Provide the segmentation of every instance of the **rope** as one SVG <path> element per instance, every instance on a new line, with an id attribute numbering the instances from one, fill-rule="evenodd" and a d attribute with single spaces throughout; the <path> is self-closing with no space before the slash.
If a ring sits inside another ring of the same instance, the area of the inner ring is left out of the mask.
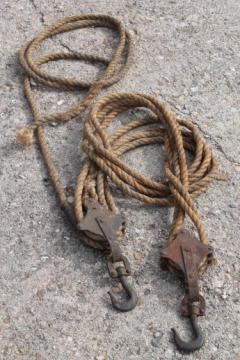
<path id="1" fill-rule="evenodd" d="M 174 217 L 168 241 L 172 242 L 183 226 L 185 215 L 188 215 L 198 230 L 200 239 L 203 243 L 208 244 L 208 239 L 206 231 L 200 218 L 199 212 L 193 200 L 206 190 L 209 184 L 215 177 L 217 170 L 217 163 L 208 145 L 201 135 L 198 129 L 189 121 L 175 118 L 168 106 L 149 96 L 138 94 L 125 93 L 121 94 L 113 94 L 100 99 L 93 108 L 85 123 L 82 147 L 89 159 L 83 168 L 78 178 L 75 195 L 75 212 L 78 223 L 84 218 L 84 205 L 87 198 L 94 197 L 98 202 L 114 212 L 118 213 L 109 185 L 109 180 L 125 193 L 130 196 L 150 205 L 171 206 L 175 207 Z M 123 154 L 138 147 L 156 143 L 164 145 L 167 157 L 165 168 L 166 179 L 161 182 L 142 175 L 130 167 L 120 159 Z M 137 120 L 131 120 L 111 134 L 105 131 L 110 123 L 119 115 L 131 109 L 144 108 L 147 112 L 147 116 Z M 186 151 L 190 153 L 192 159 L 187 161 Z"/>
<path id="2" fill-rule="evenodd" d="M 60 178 L 59 172 L 55 165 L 46 139 L 44 127 L 50 122 L 54 121 L 59 122 L 67 122 L 73 120 L 78 119 L 82 112 L 90 105 L 101 89 L 106 88 L 120 80 L 125 75 L 129 68 L 132 60 L 132 52 L 133 44 L 132 37 L 129 31 L 123 26 L 121 22 L 111 16 L 99 14 L 88 14 L 84 15 L 66 17 L 45 29 L 21 49 L 19 55 L 19 60 L 27 75 L 24 81 L 24 88 L 25 94 L 33 114 L 34 120 L 33 125 L 20 130 L 17 134 L 17 138 L 23 145 L 30 146 L 33 142 L 33 132 L 36 131 L 37 136 L 48 171 L 56 192 L 59 198 L 61 206 L 75 223 L 75 218 L 72 209 L 67 200 L 67 196 Z M 103 27 L 115 30 L 118 34 L 119 38 L 117 47 L 111 60 L 98 56 L 77 52 L 63 52 L 47 54 L 39 58 L 33 58 L 34 54 L 41 43 L 46 39 L 58 34 L 77 29 L 87 28 L 85 27 Z M 67 111 L 62 113 L 56 113 L 43 117 L 40 112 L 37 102 L 34 97 L 31 85 L 31 78 L 37 82 L 52 88 L 61 89 L 76 90 L 88 89 L 88 92 L 83 101 L 79 102 Z M 106 65 L 106 70 L 98 79 L 92 82 L 80 81 L 63 77 L 53 76 L 40 69 L 42 64 L 53 61 L 64 60 L 82 60 Z M 124 62 L 124 52 L 128 52 L 126 53 Z"/>
<path id="3" fill-rule="evenodd" d="M 79 223 L 85 217 L 87 200 L 91 197 L 114 213 L 119 213 L 112 192 L 112 183 L 128 195 L 146 204 L 162 206 L 174 207 L 174 215 L 168 241 L 172 242 L 183 226 L 186 215 L 188 215 L 199 233 L 199 240 L 208 245 L 208 237 L 197 208 L 193 200 L 207 190 L 209 184 L 216 176 L 218 166 L 211 150 L 197 128 L 192 122 L 177 118 L 171 111 L 169 106 L 149 96 L 141 94 L 124 93 L 120 94 L 115 93 L 100 99 L 95 104 L 85 120 L 82 147 L 88 158 L 78 177 L 75 192 L 75 200 L 74 209 L 68 204 L 67 197 L 57 169 L 52 159 L 45 135 L 44 127 L 50 120 L 66 122 L 78 118 L 83 111 L 88 108 L 101 89 L 109 86 L 121 79 L 129 68 L 132 56 L 132 39 L 129 33 L 118 20 L 106 15 L 80 15 L 66 18 L 47 28 L 21 50 L 20 55 L 20 60 L 27 74 L 24 86 L 26 95 L 34 116 L 34 124 L 18 134 L 18 139 L 22 140 L 24 131 L 32 134 L 31 130 L 36 129 L 39 143 L 52 181 L 62 206 L 75 223 Z M 90 26 L 98 27 L 102 26 L 114 29 L 119 33 L 119 41 L 118 46 L 111 61 L 95 56 L 83 54 L 77 52 L 48 54 L 38 59 L 33 59 L 33 54 L 41 42 L 47 38 L 60 33 Z M 76 89 L 89 88 L 88 93 L 84 100 L 66 112 L 42 117 L 33 95 L 30 82 L 31 78 L 45 85 L 59 89 Z M 165 173 L 165 178 L 162 182 L 144 176 L 120 159 L 123 154 L 138 147 L 151 144 L 162 144 L 166 152 Z M 41 65 L 47 62 L 62 59 L 75 59 L 104 63 L 107 67 L 105 73 L 92 83 L 61 77 L 52 76 L 40 69 Z M 121 114 L 131 109 L 143 108 L 146 115 L 136 120 L 130 120 L 122 126 L 111 133 L 107 130 L 109 125 Z M 105 249 L 105 242 L 101 239 L 96 239 L 88 233 L 84 238 L 90 246 L 101 249 Z M 127 47 L 126 61 L 122 64 L 123 54 Z M 30 144 L 31 140 L 25 141 L 26 145 Z"/>

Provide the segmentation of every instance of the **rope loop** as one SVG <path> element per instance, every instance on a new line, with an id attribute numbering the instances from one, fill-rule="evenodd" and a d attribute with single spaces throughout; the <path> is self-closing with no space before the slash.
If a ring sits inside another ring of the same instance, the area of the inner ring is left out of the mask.
<path id="1" fill-rule="evenodd" d="M 108 87 L 117 82 L 125 75 L 129 68 L 132 61 L 133 43 L 131 33 L 123 26 L 121 22 L 109 15 L 95 14 L 87 14 L 83 15 L 66 17 L 45 29 L 21 49 L 19 55 L 20 62 L 28 76 L 25 81 L 24 86 L 25 92 L 35 117 L 35 121 L 38 126 L 43 123 L 47 123 L 51 121 L 60 121 L 64 122 L 69 121 L 79 116 L 81 112 L 87 108 L 101 89 Z M 78 29 L 88 28 L 103 27 L 114 30 L 118 33 L 118 44 L 111 59 L 102 56 L 78 52 L 61 52 L 44 55 L 40 57 L 36 57 L 35 53 L 38 48 L 46 39 L 51 38 L 56 35 Z M 56 89 L 77 90 L 88 89 L 88 93 L 83 101 L 79 102 L 67 111 L 62 113 L 50 114 L 44 117 L 41 117 L 32 93 L 31 88 L 30 78 L 39 83 Z M 100 63 L 106 66 L 105 72 L 101 74 L 95 81 L 86 81 L 73 79 L 60 76 L 54 76 L 41 69 L 41 66 L 46 63 L 61 60 L 76 60 L 87 61 L 94 64 Z"/>
<path id="2" fill-rule="evenodd" d="M 196 227 L 202 242 L 208 243 L 207 234 L 201 221 L 199 211 L 192 200 L 205 191 L 217 172 L 217 163 L 211 151 L 197 128 L 189 121 L 176 118 L 169 107 L 165 104 L 152 97 L 141 94 L 125 93 L 115 93 L 98 100 L 94 106 L 85 123 L 82 147 L 89 159 L 79 176 L 75 196 L 75 212 L 77 218 L 80 222 L 84 214 L 84 201 L 92 195 L 88 192 L 88 183 L 95 184 L 93 191 L 95 199 L 113 211 L 117 211 L 112 195 L 109 189 L 109 180 L 126 194 L 148 204 L 162 206 L 175 206 L 174 220 L 168 241 L 173 241 L 183 224 L 185 213 L 189 216 Z M 165 165 L 165 180 L 159 181 L 143 175 L 125 163 L 121 158 L 123 154 L 138 147 L 157 143 L 163 145 L 165 150 L 167 159 Z M 110 134 L 107 130 L 108 126 L 113 122 L 115 118 L 126 111 L 140 108 L 146 112 L 146 116 L 137 120 L 130 120 L 122 126 Z"/>

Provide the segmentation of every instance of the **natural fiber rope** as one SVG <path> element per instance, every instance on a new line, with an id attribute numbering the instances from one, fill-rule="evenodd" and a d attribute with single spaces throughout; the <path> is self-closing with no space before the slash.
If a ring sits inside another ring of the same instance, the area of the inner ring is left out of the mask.
<path id="1" fill-rule="evenodd" d="M 168 106 L 149 96 L 138 94 L 124 93 L 122 94 L 113 94 L 100 99 L 95 105 L 85 123 L 84 136 L 82 147 L 90 159 L 83 168 L 78 179 L 75 195 L 75 212 L 78 223 L 84 218 L 84 203 L 86 198 L 93 197 L 114 212 L 118 212 L 109 187 L 109 179 L 119 188 L 128 195 L 148 204 L 164 206 L 175 206 L 174 218 L 168 241 L 172 242 L 182 227 L 186 213 L 197 228 L 201 242 L 208 244 L 208 237 L 193 199 L 205 191 L 217 173 L 217 163 L 209 147 L 197 128 L 189 121 L 178 119 L 174 116 Z M 161 182 L 142 175 L 121 160 L 120 156 L 128 151 L 141 146 L 157 143 L 163 144 L 168 158 L 165 164 L 166 181 Z M 138 120 L 131 120 L 112 134 L 107 134 L 106 129 L 116 116 L 128 110 L 137 108 L 143 108 L 148 110 L 147 116 Z M 191 161 L 187 161 L 186 150 L 191 154 Z"/>
<path id="2" fill-rule="evenodd" d="M 30 42 L 20 50 L 19 59 L 27 74 L 24 83 L 24 91 L 34 117 L 34 124 L 21 130 L 17 135 L 17 139 L 25 145 L 30 146 L 33 140 L 33 130 L 36 130 L 39 143 L 46 163 L 48 168 L 49 174 L 59 198 L 62 207 L 74 220 L 74 215 L 71 207 L 68 203 L 66 194 L 57 169 L 52 158 L 45 134 L 44 126 L 49 122 L 53 121 L 64 122 L 79 118 L 80 114 L 89 106 L 100 90 L 117 82 L 125 75 L 131 63 L 132 57 L 132 36 L 122 24 L 120 21 L 108 15 L 96 14 L 88 14 L 84 15 L 66 17 L 45 29 Z M 69 53 L 63 52 L 49 54 L 37 59 L 33 58 L 34 53 L 41 43 L 46 39 L 58 34 L 72 30 L 85 28 L 87 27 L 105 27 L 117 31 L 119 36 L 118 45 L 111 60 L 102 57 L 84 53 L 74 52 Z M 30 78 L 51 88 L 77 90 L 88 89 L 88 93 L 84 99 L 66 112 L 53 114 L 43 117 L 40 112 L 39 108 L 32 91 Z M 52 61 L 63 60 L 66 59 L 74 59 L 88 61 L 93 63 L 100 62 L 108 66 L 105 71 L 95 82 L 79 81 L 62 77 L 53 76 L 40 69 L 40 65 Z M 124 63 L 124 53 L 127 49 L 127 52 Z"/>
<path id="3" fill-rule="evenodd" d="M 37 130 L 38 138 L 49 173 L 59 197 L 61 205 L 77 224 L 83 219 L 86 210 L 85 205 L 88 198 L 93 198 L 113 212 L 118 213 L 111 190 L 109 180 L 128 195 L 148 204 L 163 206 L 175 206 L 174 217 L 168 241 L 172 242 L 183 226 L 185 215 L 189 216 L 198 231 L 200 239 L 203 243 L 208 244 L 207 233 L 201 221 L 200 216 L 193 199 L 205 191 L 217 173 L 217 163 L 208 145 L 192 122 L 176 118 L 171 111 L 168 106 L 149 96 L 129 93 L 113 94 L 100 99 L 94 106 L 85 122 L 82 148 L 88 156 L 88 160 L 83 167 L 78 178 L 75 193 L 75 205 L 74 214 L 69 204 L 57 170 L 50 154 L 43 127 L 48 121 L 68 121 L 75 118 L 91 104 L 92 100 L 103 87 L 109 86 L 123 77 L 129 67 L 132 51 L 132 40 L 128 31 L 115 19 L 109 16 L 101 15 L 84 15 L 66 18 L 47 28 L 21 50 L 20 60 L 28 75 L 25 81 L 25 92 L 34 115 L 34 126 Z M 106 64 L 106 60 L 99 57 L 77 53 L 61 53 L 48 55 L 33 61 L 33 53 L 39 44 L 45 39 L 58 33 L 88 26 L 103 26 L 116 29 L 119 33 L 119 43 L 112 60 L 108 64 L 106 72 L 95 83 L 90 83 L 49 75 L 40 69 L 40 65 L 50 61 L 62 59 L 82 59 L 90 61 L 100 61 Z M 89 88 L 89 92 L 85 99 L 67 112 L 59 114 L 53 114 L 42 118 L 31 90 L 30 78 L 49 86 L 61 89 Z M 163 144 L 167 157 L 165 165 L 166 180 L 161 182 L 142 175 L 122 161 L 119 157 L 128 151 L 141 146 L 155 143 Z M 124 125 L 110 134 L 106 131 L 109 124 L 120 114 L 134 108 L 145 108 L 146 116 L 137 120 L 130 120 Z M 95 239 L 88 234 L 85 239 L 89 245 L 102 249 L 106 248 L 104 239 Z M 126 62 L 121 67 L 120 63 L 126 46 L 128 50 Z M 189 161 L 186 152 L 191 154 Z"/>

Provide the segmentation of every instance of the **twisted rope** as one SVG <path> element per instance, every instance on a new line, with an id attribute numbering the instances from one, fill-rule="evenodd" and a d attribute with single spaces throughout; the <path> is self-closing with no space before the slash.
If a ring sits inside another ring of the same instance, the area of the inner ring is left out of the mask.
<path id="1" fill-rule="evenodd" d="M 66 17 L 45 29 L 21 49 L 19 55 L 19 59 L 27 75 L 24 81 L 24 89 L 27 100 L 33 113 L 34 121 L 32 125 L 19 131 L 16 138 L 22 143 L 27 146 L 31 145 L 33 141 L 33 131 L 36 130 L 37 136 L 48 171 L 56 192 L 59 198 L 61 206 L 75 223 L 75 217 L 71 207 L 68 203 L 67 196 L 59 175 L 59 172 L 55 165 L 47 142 L 44 128 L 48 123 L 53 121 L 60 122 L 67 122 L 78 118 L 86 108 L 88 108 L 101 89 L 108 87 L 117 82 L 125 75 L 129 68 L 132 60 L 132 55 L 133 43 L 131 34 L 118 20 L 108 15 L 96 14 L 88 14 L 84 15 Z M 58 34 L 77 29 L 87 28 L 85 27 L 103 27 L 115 30 L 118 34 L 119 38 L 117 47 L 111 60 L 98 56 L 77 52 L 63 52 L 48 54 L 38 58 L 34 58 L 35 53 L 40 44 L 46 39 Z M 85 98 L 67 111 L 62 113 L 56 113 L 45 116 L 41 115 L 37 102 L 33 94 L 30 79 L 34 79 L 38 83 L 57 89 L 79 90 L 88 89 L 88 92 Z M 63 77 L 51 75 L 40 69 L 41 65 L 45 63 L 64 59 L 67 60 L 71 59 L 88 61 L 94 63 L 101 63 L 107 66 L 105 72 L 92 82 L 70 79 Z"/>
<path id="2" fill-rule="evenodd" d="M 97 101 L 85 120 L 82 147 L 88 158 L 78 177 L 75 192 L 75 200 L 74 211 L 68 203 L 66 194 L 57 169 L 52 159 L 43 127 L 50 121 L 57 121 L 66 122 L 77 118 L 89 106 L 100 90 L 111 85 L 124 76 L 130 65 L 132 54 L 132 40 L 130 34 L 117 19 L 104 15 L 80 15 L 66 18 L 47 28 L 21 50 L 20 55 L 20 60 L 27 74 L 24 85 L 26 95 L 34 116 L 34 123 L 32 127 L 23 130 L 32 136 L 31 130 L 36 129 L 39 142 L 52 181 L 62 206 L 76 224 L 82 221 L 85 215 L 87 199 L 93 198 L 114 213 L 118 212 L 111 190 L 110 181 L 126 194 L 147 204 L 162 206 L 175 207 L 174 216 L 169 236 L 168 242 L 172 242 L 182 227 L 186 214 L 190 217 L 199 234 L 199 238 L 204 244 L 208 244 L 208 238 L 198 210 L 193 200 L 204 192 L 217 173 L 217 163 L 208 145 L 192 122 L 176 118 L 168 106 L 152 97 L 140 94 L 125 93 L 109 95 Z M 119 42 L 111 62 L 101 57 L 76 52 L 48 54 L 38 59 L 33 59 L 33 54 L 41 42 L 47 38 L 60 33 L 90 26 L 102 26 L 115 29 L 119 34 Z M 42 117 L 32 93 L 30 78 L 45 85 L 59 89 L 76 89 L 89 88 L 88 93 L 84 100 L 65 112 Z M 165 180 L 159 181 L 144 176 L 120 159 L 123 154 L 138 147 L 156 143 L 164 146 L 167 159 L 165 163 Z M 40 69 L 41 65 L 47 62 L 62 59 L 74 59 L 101 62 L 107 66 L 105 73 L 92 83 L 62 77 L 52 76 Z M 111 122 L 119 115 L 131 109 L 143 108 L 147 115 L 137 120 L 131 120 L 110 134 L 107 129 Z M 104 249 L 105 243 L 102 239 L 97 239 L 86 233 L 85 240 L 89 245 L 97 248 Z M 125 63 L 121 64 L 124 52 L 127 47 L 127 52 Z M 24 134 L 19 133 L 19 139 Z"/>
<path id="3" fill-rule="evenodd" d="M 208 238 L 198 210 L 193 200 L 206 190 L 210 182 L 215 178 L 218 165 L 208 145 L 201 135 L 198 129 L 189 121 L 176 118 L 168 106 L 152 97 L 141 94 L 124 93 L 120 94 L 116 93 L 100 99 L 94 106 L 85 123 L 82 147 L 89 159 L 83 168 L 78 178 L 75 195 L 75 212 L 78 223 L 83 219 L 86 199 L 92 197 L 112 211 L 118 213 L 109 185 L 109 179 L 126 194 L 145 203 L 153 205 L 175 207 L 174 217 L 168 241 L 172 242 L 183 226 L 185 215 L 189 216 L 198 231 L 200 239 L 203 243 L 208 244 Z M 162 182 L 154 180 L 141 174 L 127 165 L 120 157 L 125 153 L 138 147 L 156 143 L 164 145 L 167 158 L 165 165 L 165 171 L 166 179 Z M 110 135 L 106 130 L 110 123 L 119 115 L 131 109 L 146 108 L 147 116 L 137 120 L 130 120 Z M 187 151 L 191 156 L 191 160 L 187 160 Z"/>

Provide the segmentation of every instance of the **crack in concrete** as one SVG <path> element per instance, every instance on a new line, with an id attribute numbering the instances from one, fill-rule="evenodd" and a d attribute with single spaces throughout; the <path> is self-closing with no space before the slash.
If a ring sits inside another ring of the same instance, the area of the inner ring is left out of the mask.
<path id="1" fill-rule="evenodd" d="M 209 138 L 212 142 L 217 150 L 220 151 L 225 158 L 227 160 L 233 164 L 236 165 L 240 165 L 240 162 L 237 161 L 229 155 L 226 152 L 223 148 L 221 144 L 214 138 L 213 137 L 208 131 L 203 129 L 199 124 L 192 120 L 192 121 L 199 129 L 204 135 L 205 136 Z"/>
<path id="2" fill-rule="evenodd" d="M 229 155 L 227 154 L 220 143 L 214 138 L 213 138 L 211 134 L 210 134 L 205 130 L 200 127 L 200 125 L 193 121 L 193 122 L 200 130 L 204 135 L 209 137 L 210 139 L 214 144 L 215 148 L 221 152 L 225 158 L 227 160 L 233 164 L 236 165 L 240 165 L 240 162 L 239 162 L 235 160 Z"/>
<path id="3" fill-rule="evenodd" d="M 76 51 L 72 49 L 61 40 L 59 40 L 60 45 L 61 45 L 70 52 L 76 52 Z"/>
<path id="4" fill-rule="evenodd" d="M 35 10 L 38 14 L 40 18 L 41 23 L 44 24 L 45 24 L 45 18 L 43 13 L 37 6 L 35 2 L 35 0 L 29 0 Z"/>
<path id="5" fill-rule="evenodd" d="M 235 165 L 240 165 L 240 162 L 236 161 L 236 160 L 226 153 L 222 146 L 208 131 L 203 129 L 198 123 L 192 120 L 193 124 L 197 126 L 199 130 L 203 133 L 205 137 L 208 137 L 218 151 L 220 151 L 226 160 Z M 176 112 L 180 114 L 185 118 L 186 118 L 186 114 L 177 108 L 173 102 L 169 100 L 165 100 L 175 109 Z M 191 117 L 191 112 L 190 115 Z"/>

